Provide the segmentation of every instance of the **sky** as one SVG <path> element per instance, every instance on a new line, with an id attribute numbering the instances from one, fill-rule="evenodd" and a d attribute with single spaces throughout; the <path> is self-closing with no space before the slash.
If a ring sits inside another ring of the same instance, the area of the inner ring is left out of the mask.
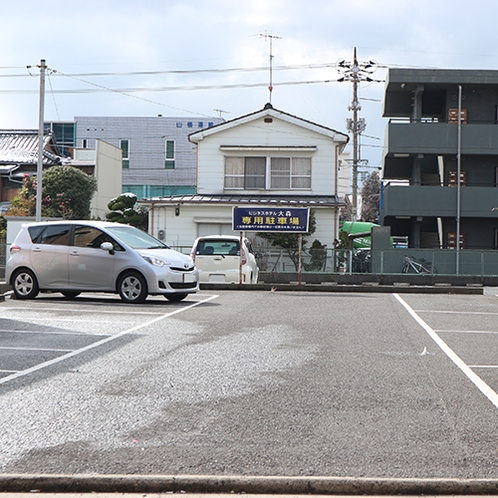
<path id="1" fill-rule="evenodd" d="M 386 72 L 390 67 L 472 69 L 498 69 L 498 2 L 494 0 L 416 0 L 199 0 L 193 3 L 182 0 L 17 0 L 3 4 L 0 23 L 0 129 L 38 128 L 40 103 L 40 61 L 45 59 L 47 68 L 44 97 L 44 121 L 71 121 L 77 116 L 152 116 L 197 117 L 220 116 L 228 120 L 259 110 L 270 100 L 275 108 L 341 132 L 347 133 L 346 120 L 351 117 L 352 83 L 336 81 L 342 76 L 337 66 L 340 61 L 352 62 L 354 49 L 360 64 L 374 62 L 371 78 L 378 81 L 360 84 L 360 115 L 367 123 L 361 141 L 361 157 L 369 170 L 381 167 L 385 120 L 381 115 Z M 271 95 L 269 89 L 270 77 L 273 84 Z M 270 76 L 270 54 L 273 68 Z"/>

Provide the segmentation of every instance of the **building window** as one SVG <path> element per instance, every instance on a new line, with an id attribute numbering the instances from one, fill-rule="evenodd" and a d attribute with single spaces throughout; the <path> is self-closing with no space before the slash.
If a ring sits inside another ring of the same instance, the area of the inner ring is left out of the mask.
<path id="1" fill-rule="evenodd" d="M 129 169 L 129 140 L 127 139 L 123 139 L 119 141 L 119 147 L 121 148 L 122 152 L 122 168 L 125 169 Z"/>
<path id="2" fill-rule="evenodd" d="M 265 189 L 266 185 L 266 157 L 244 157 L 244 188 L 249 190 L 254 189 Z"/>
<path id="3" fill-rule="evenodd" d="M 224 188 L 229 189 L 264 190 L 265 189 L 274 190 L 293 190 L 311 189 L 311 158 L 281 157 L 225 157 L 225 169 Z"/>
<path id="4" fill-rule="evenodd" d="M 270 163 L 271 175 L 270 188 L 274 190 L 299 189 L 311 189 L 311 158 L 271 158 L 271 165 Z"/>
<path id="5" fill-rule="evenodd" d="M 173 140 L 166 140 L 165 143 L 165 169 L 174 169 L 175 167 L 175 141 Z"/>

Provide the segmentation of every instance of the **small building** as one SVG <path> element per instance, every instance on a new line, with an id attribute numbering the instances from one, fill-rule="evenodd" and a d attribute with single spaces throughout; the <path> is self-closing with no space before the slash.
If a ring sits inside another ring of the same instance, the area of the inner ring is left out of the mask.
<path id="1" fill-rule="evenodd" d="M 75 167 L 95 177 L 97 181 L 97 190 L 94 195 L 91 202 L 91 217 L 99 219 L 104 219 L 105 215 L 109 210 L 107 206 L 110 201 L 122 193 L 121 174 L 121 169 L 122 153 L 121 149 L 105 142 L 101 140 L 96 140 L 94 149 L 83 149 L 75 148 L 71 150 L 72 156 L 67 162 L 68 165 Z"/>
<path id="2" fill-rule="evenodd" d="M 340 208 L 344 205 L 338 191 L 338 171 L 339 157 L 348 141 L 346 134 L 276 109 L 267 103 L 263 109 L 192 133 L 188 138 L 197 148 L 197 190 L 195 194 L 151 197 L 140 202 L 149 209 L 149 232 L 175 246 L 189 246 L 197 236 L 216 234 L 232 234 L 232 207 L 279 207 L 283 210 L 290 207 L 309 207 L 315 209 L 316 231 L 312 237 L 331 248 L 338 235 Z"/>

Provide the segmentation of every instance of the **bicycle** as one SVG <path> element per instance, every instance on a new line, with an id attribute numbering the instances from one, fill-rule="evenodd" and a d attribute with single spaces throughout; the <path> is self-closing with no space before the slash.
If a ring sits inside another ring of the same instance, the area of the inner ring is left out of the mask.
<path id="1" fill-rule="evenodd" d="M 402 273 L 409 273 L 413 272 L 419 274 L 436 274 L 437 272 L 436 268 L 432 264 L 428 262 L 424 259 L 417 260 L 411 256 L 404 256 L 403 259 L 404 265 L 403 263 Z"/>

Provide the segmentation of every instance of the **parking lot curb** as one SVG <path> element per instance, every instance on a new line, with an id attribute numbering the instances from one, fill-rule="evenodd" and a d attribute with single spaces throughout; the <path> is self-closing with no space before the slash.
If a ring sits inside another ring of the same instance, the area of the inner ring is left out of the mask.
<path id="1" fill-rule="evenodd" d="M 383 285 L 367 282 L 363 284 L 340 284 L 334 283 L 312 284 L 303 283 L 277 284 L 233 284 L 211 283 L 200 283 L 200 290 L 238 290 L 253 291 L 257 290 L 273 292 L 280 291 L 324 292 L 347 292 L 390 293 L 447 294 L 464 294 L 481 295 L 485 292 L 483 286 L 451 286 L 429 285 L 425 286 L 415 285 Z"/>
<path id="2" fill-rule="evenodd" d="M 309 477 L 285 476 L 216 476 L 194 475 L 54 475 L 2 474 L 0 478 L 0 492 L 82 493 L 219 493 L 314 495 L 472 495 L 496 495 L 498 491 L 498 479 L 445 479 L 429 478 L 425 479 L 328 477 L 313 476 Z"/>

